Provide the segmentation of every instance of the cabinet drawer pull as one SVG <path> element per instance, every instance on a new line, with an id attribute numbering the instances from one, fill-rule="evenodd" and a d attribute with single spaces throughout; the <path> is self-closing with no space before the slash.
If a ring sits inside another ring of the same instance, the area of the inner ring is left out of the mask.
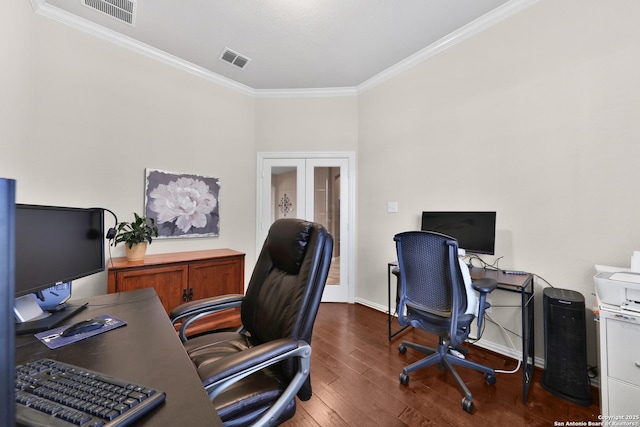
<path id="1" fill-rule="evenodd" d="M 188 300 L 187 289 L 183 289 L 183 293 L 182 298 L 183 302 L 187 302 Z"/>

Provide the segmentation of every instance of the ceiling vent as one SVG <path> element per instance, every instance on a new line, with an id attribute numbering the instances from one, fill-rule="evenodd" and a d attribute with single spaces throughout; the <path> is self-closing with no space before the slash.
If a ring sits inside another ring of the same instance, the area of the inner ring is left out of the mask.
<path id="1" fill-rule="evenodd" d="M 136 0 L 83 0 L 83 4 L 102 13 L 133 26 L 135 24 Z"/>
<path id="2" fill-rule="evenodd" d="M 225 48 L 218 59 L 229 64 L 241 69 L 243 69 L 251 60 L 228 48 Z"/>

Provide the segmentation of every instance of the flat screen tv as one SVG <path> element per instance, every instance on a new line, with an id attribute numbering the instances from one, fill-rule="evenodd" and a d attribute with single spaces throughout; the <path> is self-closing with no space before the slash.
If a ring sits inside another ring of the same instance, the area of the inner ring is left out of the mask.
<path id="1" fill-rule="evenodd" d="M 459 211 L 423 211 L 422 215 L 421 230 L 426 231 L 433 231 L 450 236 L 456 239 L 459 247 L 469 253 L 494 255 L 495 251 L 496 212 L 486 211 L 465 212 Z"/>
<path id="2" fill-rule="evenodd" d="M 105 269 L 104 246 L 103 209 L 91 208 L 87 209 L 79 208 L 17 204 L 15 214 L 15 293 L 16 297 L 38 292 L 53 286 L 60 282 L 67 282 L 99 272 Z"/>

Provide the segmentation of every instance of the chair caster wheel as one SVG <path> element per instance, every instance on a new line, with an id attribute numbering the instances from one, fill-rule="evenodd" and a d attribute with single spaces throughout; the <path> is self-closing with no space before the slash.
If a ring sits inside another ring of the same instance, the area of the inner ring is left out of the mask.
<path id="1" fill-rule="evenodd" d="M 402 344 L 400 344 L 398 348 L 399 353 L 401 354 L 405 354 L 407 350 L 406 346 Z"/>
<path id="2" fill-rule="evenodd" d="M 462 408 L 467 412 L 471 414 L 472 414 L 474 409 L 474 405 L 471 399 L 464 397 L 462 400 Z"/>
<path id="3" fill-rule="evenodd" d="M 454 350 L 458 351 L 460 353 L 465 356 L 469 355 L 468 354 L 468 349 L 464 347 L 460 346 L 461 347 L 455 347 Z"/>
<path id="4" fill-rule="evenodd" d="M 488 385 L 495 385 L 497 380 L 495 376 L 496 375 L 489 374 L 485 374 L 485 380 Z"/>
<path id="5" fill-rule="evenodd" d="M 409 377 L 407 374 L 403 373 L 401 373 L 399 379 L 401 384 L 407 386 L 409 382 Z"/>

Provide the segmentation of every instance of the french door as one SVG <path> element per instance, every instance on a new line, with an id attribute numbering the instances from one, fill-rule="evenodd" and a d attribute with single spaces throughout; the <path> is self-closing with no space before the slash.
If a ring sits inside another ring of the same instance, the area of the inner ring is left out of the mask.
<path id="1" fill-rule="evenodd" d="M 289 217 L 305 219 L 323 224 L 334 237 L 334 246 L 331 268 L 323 296 L 322 302 L 354 302 L 353 277 L 353 237 L 351 224 L 353 217 L 353 154 L 349 153 L 258 153 L 258 199 L 257 250 L 259 251 L 267 235 L 270 225 L 277 219 Z"/>

